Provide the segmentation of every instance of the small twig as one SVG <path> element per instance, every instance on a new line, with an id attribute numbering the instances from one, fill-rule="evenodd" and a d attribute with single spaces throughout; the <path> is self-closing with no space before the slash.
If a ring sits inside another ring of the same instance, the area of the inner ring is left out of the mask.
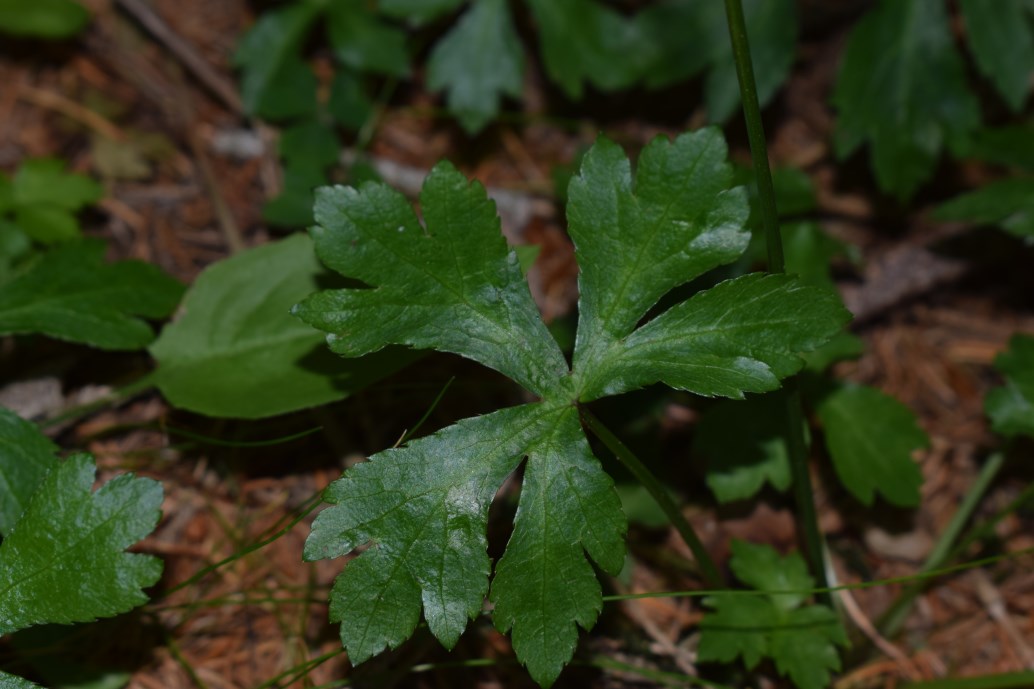
<path id="1" fill-rule="evenodd" d="M 989 615 L 1005 633 L 1015 647 L 1026 669 L 1034 669 L 1034 651 L 1025 639 L 1007 610 L 1005 603 L 1001 594 L 984 571 L 979 569 L 972 572 L 971 576 L 974 581 L 977 594 Z"/>
<path id="2" fill-rule="evenodd" d="M 207 88 L 232 110 L 242 116 L 246 114 L 238 93 L 235 87 L 209 65 L 207 61 L 198 54 L 194 47 L 169 27 L 159 15 L 155 13 L 151 7 L 141 0 L 116 0 L 117 4 L 130 15 L 167 49 L 173 56 Z"/>
<path id="3" fill-rule="evenodd" d="M 875 627 L 858 605 L 850 591 L 841 589 L 838 593 L 840 601 L 851 620 L 875 646 L 887 656 L 895 661 L 899 667 L 911 681 L 920 681 L 923 677 L 919 670 L 908 656 L 896 646 L 881 636 Z"/>
<path id="4" fill-rule="evenodd" d="M 43 108 L 55 111 L 85 126 L 103 136 L 116 141 L 121 141 L 125 139 L 125 134 L 113 123 L 101 115 L 57 93 L 36 88 L 23 84 L 18 87 L 18 98 Z"/>

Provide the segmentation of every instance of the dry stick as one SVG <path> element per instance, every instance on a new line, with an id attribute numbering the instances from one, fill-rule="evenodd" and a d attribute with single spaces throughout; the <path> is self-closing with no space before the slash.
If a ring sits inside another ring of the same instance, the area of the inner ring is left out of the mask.
<path id="1" fill-rule="evenodd" d="M 726 12 L 757 184 L 768 253 L 768 270 L 773 273 L 785 273 L 784 258 L 773 184 L 768 161 L 767 147 L 758 98 L 741 0 L 725 0 Z M 798 516 L 798 526 L 802 529 L 805 547 L 812 571 L 821 589 L 828 589 L 822 536 L 818 524 L 808 463 L 808 453 L 804 433 L 802 408 L 798 383 L 794 377 L 784 383 L 785 435 L 793 479 L 793 487 Z M 823 603 L 830 604 L 832 600 L 827 592 L 818 596 Z"/>
<path id="2" fill-rule="evenodd" d="M 43 108 L 55 111 L 85 126 L 103 136 L 115 141 L 121 141 L 125 139 L 125 134 L 112 122 L 98 113 L 91 110 L 57 93 L 22 84 L 17 87 L 17 97 L 23 100 Z"/>
<path id="3" fill-rule="evenodd" d="M 167 49 L 178 61 L 227 106 L 239 115 L 245 115 L 244 108 L 236 89 L 231 83 L 215 71 L 211 67 L 197 52 L 193 46 L 173 31 L 151 7 L 141 0 L 117 0 L 117 4 L 130 15 Z"/>

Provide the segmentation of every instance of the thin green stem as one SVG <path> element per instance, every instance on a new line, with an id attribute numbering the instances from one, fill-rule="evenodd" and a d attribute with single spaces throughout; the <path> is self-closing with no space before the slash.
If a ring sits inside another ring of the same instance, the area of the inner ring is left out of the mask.
<path id="1" fill-rule="evenodd" d="M 938 569 L 948 561 L 965 525 L 969 520 L 1004 463 L 1005 455 L 1001 452 L 997 452 L 988 458 L 975 481 L 949 523 L 925 561 L 920 571 L 924 573 Z M 881 619 L 878 626 L 884 636 L 892 637 L 898 632 L 905 620 L 915 598 L 926 588 L 928 581 L 923 580 L 903 590 Z"/>
<path id="2" fill-rule="evenodd" d="M 716 589 L 726 588 L 718 569 L 710 555 L 693 529 L 672 500 L 664 486 L 622 441 L 613 434 L 597 417 L 584 407 L 579 407 L 581 417 L 586 426 L 616 457 L 648 491 L 676 529 L 693 554 L 699 566 L 701 575 L 707 586 Z"/>
<path id="3" fill-rule="evenodd" d="M 775 197 L 750 50 L 741 0 L 726 0 L 725 5 L 733 52 L 738 78 L 760 202 L 762 222 L 766 238 L 769 271 L 775 273 L 786 272 Z M 784 383 L 785 396 L 784 431 L 787 442 L 799 528 L 802 532 L 805 549 L 811 568 L 820 588 L 829 587 L 825 569 L 824 546 L 814 506 L 814 495 L 808 465 L 808 450 L 805 438 L 799 389 L 796 380 L 790 379 Z M 822 596 L 822 603 L 830 604 L 829 596 Z"/>
<path id="4" fill-rule="evenodd" d="M 765 232 L 768 256 L 768 268 L 771 273 L 785 273 L 783 249 L 777 213 L 775 192 L 768 160 L 767 146 L 758 98 L 747 32 L 741 0 L 725 0 L 727 18 L 749 141 L 751 150 L 761 210 L 762 224 Z"/>

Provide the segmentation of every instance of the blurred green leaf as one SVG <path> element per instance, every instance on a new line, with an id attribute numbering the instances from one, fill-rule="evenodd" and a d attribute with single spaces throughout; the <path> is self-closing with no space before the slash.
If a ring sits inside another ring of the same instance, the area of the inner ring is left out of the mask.
<path id="1" fill-rule="evenodd" d="M 775 593 L 784 590 L 796 591 L 812 589 L 814 583 L 802 558 L 794 553 L 782 559 L 771 547 L 734 540 L 732 544 L 733 555 L 730 564 L 738 579 L 761 591 L 771 592 L 766 596 L 742 596 L 731 594 L 715 594 L 703 602 L 714 611 L 707 613 L 702 621 L 698 657 L 701 662 L 729 662 L 741 657 L 747 669 L 753 669 L 762 658 L 772 658 L 780 674 L 789 677 L 800 689 L 819 689 L 830 685 L 830 672 L 841 668 L 836 646 L 846 646 L 849 641 L 833 610 L 821 605 L 804 605 L 804 595 Z"/>
<path id="2" fill-rule="evenodd" d="M 365 71 L 401 77 L 409 74 L 409 57 L 405 45 L 406 37 L 403 31 L 383 21 L 367 8 L 366 0 L 334 0 L 325 4 L 325 19 L 327 23 L 329 41 L 339 63 L 356 71 Z"/>
<path id="3" fill-rule="evenodd" d="M 540 48 L 547 73 L 563 90 L 567 96 L 576 99 L 582 96 L 586 82 L 606 91 L 628 87 L 640 77 L 642 66 L 639 62 L 642 47 L 646 45 L 639 27 L 624 16 L 594 0 L 567 0 L 561 3 L 554 0 L 526 0 L 538 24 Z"/>
<path id="4" fill-rule="evenodd" d="M 833 95 L 833 102 L 838 111 L 838 125 L 834 136 L 837 155 L 844 159 L 865 142 L 870 145 L 870 157 L 880 188 L 906 200 L 929 178 L 945 143 L 953 137 L 964 137 L 980 124 L 979 103 L 966 84 L 963 63 L 955 49 L 943 0 L 880 0 L 879 4 L 867 13 L 851 32 Z"/>
<path id="5" fill-rule="evenodd" d="M 332 82 L 327 105 L 327 110 L 337 123 L 346 128 L 357 132 L 374 115 L 374 105 L 364 89 L 361 81 L 357 75 L 347 70 L 341 69 L 336 73 Z"/>
<path id="6" fill-rule="evenodd" d="M 0 0 L 0 32 L 19 35 L 51 39 L 59 39 L 74 35 L 84 28 L 90 18 L 88 10 L 80 4 L 71 0 Z"/>
<path id="7" fill-rule="evenodd" d="M 696 0 L 668 0 L 645 7 L 635 18 L 639 42 L 634 48 L 637 53 L 645 53 L 641 70 L 646 84 L 650 88 L 664 87 L 694 76 L 707 69 L 705 97 L 711 122 L 723 122 L 732 116 L 740 102 L 738 82 L 733 61 L 724 7 L 721 3 Z M 797 25 L 794 0 L 746 0 L 743 5 L 752 52 L 759 99 L 763 106 L 769 102 L 788 75 L 796 53 Z"/>
<path id="8" fill-rule="evenodd" d="M 935 219 L 945 221 L 963 221 L 997 226 L 1029 242 L 1034 242 L 1034 177 L 1017 177 L 992 182 L 974 191 L 964 194 L 949 201 L 937 208 L 934 214 Z"/>
<path id="9" fill-rule="evenodd" d="M 316 78 L 311 69 L 301 60 L 299 53 L 301 46 L 320 13 L 320 7 L 314 2 L 297 2 L 264 13 L 255 24 L 242 38 L 234 57 L 234 64 L 242 70 L 241 96 L 248 113 L 273 120 L 284 119 L 314 112 L 316 104 Z"/>
<path id="10" fill-rule="evenodd" d="M 787 491 L 791 482 L 789 457 L 784 438 L 784 397 L 777 395 L 750 396 L 741 401 L 720 401 L 701 415 L 694 437 L 693 454 L 705 458 L 707 465 L 706 481 L 720 503 L 751 498 L 768 482 L 779 491 Z"/>
<path id="11" fill-rule="evenodd" d="M 154 265 L 136 261 L 126 261 L 110 264 L 104 262 L 105 245 L 97 240 L 83 240 L 57 246 L 39 257 L 31 266 L 3 285 L 0 291 L 0 334 L 21 334 L 38 333 L 59 339 L 82 343 L 105 349 L 136 349 L 147 345 L 153 338 L 152 330 L 142 318 L 164 318 L 176 307 L 184 287 Z"/>
<path id="12" fill-rule="evenodd" d="M 1034 127 L 1027 125 L 1013 125 L 994 128 L 982 128 L 976 131 L 968 138 L 960 142 L 958 154 L 1004 165 L 1020 167 L 1034 173 Z"/>
<path id="13" fill-rule="evenodd" d="M 316 258 L 311 239 L 304 234 L 296 234 L 286 239 L 251 249 L 208 267 L 197 279 L 184 298 L 182 315 L 165 329 L 149 350 L 157 361 L 156 383 L 167 399 L 177 407 L 217 417 L 260 418 L 337 401 L 412 362 L 417 355 L 399 349 L 348 362 L 325 350 L 323 334 L 290 315 L 291 305 L 326 283 L 328 275 Z"/>
<path id="14" fill-rule="evenodd" d="M 959 6 L 966 25 L 968 44 L 980 70 L 995 86 L 1013 112 L 1020 112 L 1031 87 L 1031 76 L 1034 72 L 1034 19 L 1031 15 L 1034 10 L 1022 0 L 960 0 Z"/>
<path id="15" fill-rule="evenodd" d="M 991 390 L 987 395 L 985 401 L 985 410 L 991 421 L 994 430 L 1006 436 L 1025 435 L 1034 437 L 1034 336 L 1026 335 L 1016 335 L 1010 340 L 1008 349 L 995 358 L 995 367 L 1005 376 L 1005 385 Z"/>
<path id="16" fill-rule="evenodd" d="M 918 424 L 914 413 L 898 400 L 873 388 L 849 383 L 838 382 L 830 385 L 814 406 L 823 426 L 827 447 L 842 485 L 863 504 L 872 505 L 877 492 L 894 505 L 911 507 L 919 504 L 922 475 L 912 456 L 913 451 L 929 446 L 929 438 Z"/>
<path id="17" fill-rule="evenodd" d="M 453 10 L 463 4 L 466 0 L 379 0 L 378 5 L 380 11 L 386 15 L 401 19 L 406 19 L 417 24 L 422 24 Z"/>
<path id="18" fill-rule="evenodd" d="M 523 58 L 521 44 L 513 26 L 506 0 L 478 0 L 465 13 L 453 29 L 436 44 L 429 58 L 428 71 L 428 86 L 433 92 L 445 89 L 449 108 L 469 133 L 476 133 L 498 114 L 500 98 L 505 95 L 516 98 L 521 95 Z"/>

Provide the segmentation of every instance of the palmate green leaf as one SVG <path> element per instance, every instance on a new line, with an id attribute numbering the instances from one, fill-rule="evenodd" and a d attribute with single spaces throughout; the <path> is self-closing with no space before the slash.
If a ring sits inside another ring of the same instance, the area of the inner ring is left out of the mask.
<path id="1" fill-rule="evenodd" d="M 980 117 L 977 99 L 966 87 L 963 63 L 955 50 L 943 0 L 883 0 L 855 26 L 847 46 L 832 101 L 839 111 L 835 142 L 839 157 L 848 156 L 865 142 L 869 142 L 871 161 L 880 187 L 903 199 L 909 197 L 931 175 L 942 148 L 949 139 L 964 136 L 978 126 Z"/>
<path id="2" fill-rule="evenodd" d="M 157 362 L 156 383 L 167 399 L 177 407 L 219 417 L 260 418 L 337 401 L 414 360 L 412 354 L 395 350 L 353 361 L 343 361 L 325 349 L 322 335 L 290 315 L 292 304 L 319 287 L 329 277 L 314 255 L 312 240 L 302 233 L 283 240 L 251 249 L 208 267 L 197 279 L 184 298 L 181 317 L 166 327 L 150 349 Z"/>
<path id="3" fill-rule="evenodd" d="M 48 472 L 57 464 L 57 447 L 32 423 L 21 418 L 10 410 L 0 407 L 0 505 L 0 537 L 5 537 L 16 522 L 28 504 L 31 497 Z"/>
<path id="4" fill-rule="evenodd" d="M 347 472 L 325 494 L 332 506 L 317 518 L 306 545 L 306 559 L 337 557 L 369 543 L 368 549 L 337 578 L 330 608 L 354 663 L 406 640 L 419 620 L 421 607 L 430 629 L 446 646 L 452 646 L 489 591 L 496 627 L 511 634 L 517 655 L 540 685 L 551 685 L 574 651 L 578 627 L 591 628 L 601 608 L 600 588 L 589 560 L 613 574 L 623 565 L 625 520 L 613 485 L 592 455 L 579 423 L 577 402 L 612 392 L 606 381 L 615 376 L 623 389 L 658 380 L 735 397 L 750 388 L 769 386 L 801 365 L 794 348 L 808 349 L 838 330 L 847 314 L 821 291 L 799 286 L 795 278 L 754 276 L 726 283 L 673 308 L 634 330 L 637 324 L 667 291 L 720 264 L 734 260 L 745 244 L 746 199 L 743 190 L 727 191 L 730 178 L 721 132 L 715 129 L 651 144 L 641 155 L 634 184 L 629 163 L 620 148 L 602 138 L 584 158 L 582 174 L 571 183 L 570 224 L 582 270 L 581 318 L 573 373 L 540 319 L 514 253 L 503 240 L 494 208 L 480 184 L 471 184 L 448 163 L 438 164 L 426 179 L 420 199 L 423 226 L 402 196 L 379 184 L 318 190 L 313 237 L 323 263 L 367 287 L 317 292 L 295 307 L 297 316 L 327 333 L 331 349 L 346 356 L 360 356 L 392 343 L 454 352 L 501 371 L 542 400 L 462 422 L 406 446 L 381 452 Z M 489 587 L 485 533 L 488 506 L 499 484 L 527 459 L 513 534 Z M 651 375 L 626 349 L 644 357 L 688 357 L 689 367 L 674 363 Z M 733 380 L 726 370 L 749 370 L 764 382 Z M 694 366 L 706 382 L 689 381 Z M 720 363 L 700 371 L 701 358 Z M 742 335 L 753 328 L 756 342 Z"/>
<path id="5" fill-rule="evenodd" d="M 838 382 L 825 391 L 814 406 L 823 425 L 828 451 L 842 485 L 865 505 L 871 505 L 877 492 L 894 505 L 915 506 L 919 504 L 922 475 L 912 456 L 913 452 L 929 445 L 927 434 L 919 427 L 912 411 L 896 399 L 873 388 L 849 383 Z"/>
<path id="6" fill-rule="evenodd" d="M 468 132 L 476 133 L 498 114 L 500 96 L 520 97 L 522 87 L 522 49 L 511 19 L 506 0 L 478 0 L 466 12 L 454 28 L 437 43 L 430 57 L 428 67 L 428 87 L 433 91 L 446 89 L 448 106 Z"/>
<path id="7" fill-rule="evenodd" d="M 147 345 L 153 338 L 152 330 L 141 318 L 161 318 L 168 315 L 177 304 L 184 287 L 152 264 L 128 260 L 108 265 L 104 261 L 105 245 L 100 241 L 86 240 L 61 245 L 48 251 L 30 267 L 9 282 L 0 286 L 0 334 L 21 334 L 38 333 L 59 339 L 82 343 L 105 349 L 136 349 Z"/>
<path id="8" fill-rule="evenodd" d="M 19 35 L 52 39 L 64 38 L 79 32 L 89 21 L 90 13 L 83 5 L 72 0 L 0 0 L 0 32 Z"/>
<path id="9" fill-rule="evenodd" d="M 545 395 L 568 370 L 562 354 L 542 322 L 520 270 L 517 255 L 506 246 L 494 206 L 479 183 L 471 183 L 449 163 L 440 163 L 430 172 L 420 197 L 425 229 L 403 195 L 377 183 L 366 183 L 359 189 L 337 187 L 318 190 L 315 211 L 317 226 L 311 231 L 321 260 L 330 268 L 370 285 L 371 289 L 328 290 L 313 295 L 295 307 L 294 313 L 313 326 L 332 334 L 327 338 L 332 351 L 352 357 L 378 351 L 389 343 L 454 352 L 502 372 L 537 394 Z"/>
<path id="10" fill-rule="evenodd" d="M 938 207 L 934 214 L 935 219 L 945 221 L 962 221 L 995 225 L 1029 242 L 1034 242 L 1034 177 L 1017 177 L 995 181 L 953 199 Z"/>
<path id="11" fill-rule="evenodd" d="M 706 615 L 701 623 L 701 635 L 697 658 L 704 662 L 728 662 L 740 657 L 750 670 L 764 657 L 773 658 L 781 675 L 788 676 L 800 689 L 819 689 L 828 685 L 831 671 L 839 670 L 840 662 L 835 645 L 846 645 L 847 638 L 834 612 L 823 605 L 804 605 L 805 596 L 801 594 L 783 594 L 775 592 L 808 590 L 814 586 L 804 561 L 796 554 L 783 558 L 768 546 L 733 541 L 731 566 L 738 579 L 756 589 L 770 593 L 766 596 L 716 595 L 706 599 L 704 603 L 715 611 Z"/>
<path id="12" fill-rule="evenodd" d="M 959 5 L 966 26 L 968 45 L 981 71 L 995 86 L 1006 102 L 1015 113 L 1021 110 L 1031 87 L 1030 76 L 1034 71 L 1034 10 L 1025 0 L 1001 0 L 991 3 L 980 0 L 961 0 Z"/>
<path id="13" fill-rule="evenodd" d="M 148 600 L 142 589 L 156 583 L 162 571 L 162 562 L 153 556 L 126 553 L 122 551 L 152 531 L 158 520 L 163 491 L 156 481 L 125 474 L 116 477 L 91 494 L 96 471 L 92 458 L 82 453 L 71 457 L 50 471 L 34 494 L 25 512 L 0 544 L 0 635 L 38 624 L 83 622 L 124 612 Z"/>
<path id="14" fill-rule="evenodd" d="M 1034 336 L 1026 335 L 1016 335 L 1010 341 L 1008 350 L 998 355 L 995 360 L 995 366 L 1006 378 L 1006 385 L 990 390 L 985 399 L 985 410 L 992 422 L 992 426 L 995 431 L 1007 436 L 1023 435 L 1034 436 Z"/>

